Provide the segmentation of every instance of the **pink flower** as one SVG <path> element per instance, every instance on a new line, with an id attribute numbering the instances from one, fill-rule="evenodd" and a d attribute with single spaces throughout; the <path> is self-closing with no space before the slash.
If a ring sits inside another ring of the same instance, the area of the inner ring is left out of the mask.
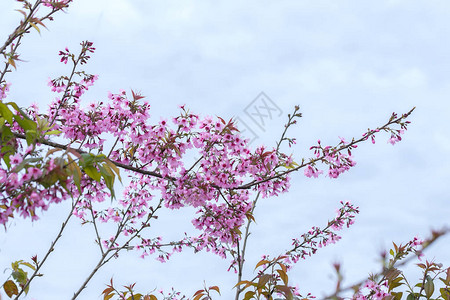
<path id="1" fill-rule="evenodd" d="M 42 174 L 42 171 L 38 168 L 33 167 L 29 167 L 27 171 L 29 172 L 27 173 L 31 175 L 33 179 L 37 180 Z"/>
<path id="2" fill-rule="evenodd" d="M 323 171 L 319 170 L 308 165 L 304 172 L 304 175 L 310 178 L 312 177 L 317 178 L 318 178 L 319 175 L 323 173 Z"/>
<path id="3" fill-rule="evenodd" d="M 10 161 L 11 165 L 15 166 L 21 163 L 23 160 L 22 156 L 18 153 L 14 154 L 16 155 L 11 155 L 10 157 Z"/>
<path id="4" fill-rule="evenodd" d="M 5 99 L 7 95 L 7 92 L 9 92 L 9 88 L 11 84 L 12 83 L 6 83 L 2 85 L 0 85 L 0 100 Z"/>
<path id="5" fill-rule="evenodd" d="M 371 280 L 368 280 L 364 285 L 364 287 L 370 289 L 370 290 L 374 290 L 377 286 L 377 284 Z"/>

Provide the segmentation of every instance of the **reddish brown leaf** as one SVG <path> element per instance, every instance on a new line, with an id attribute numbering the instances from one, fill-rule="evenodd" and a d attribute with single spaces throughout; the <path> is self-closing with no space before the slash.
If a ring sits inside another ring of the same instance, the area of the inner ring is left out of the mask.
<path id="1" fill-rule="evenodd" d="M 9 280 L 4 283 L 3 287 L 7 296 L 11 298 L 14 295 L 18 295 L 18 289 L 16 285 L 12 280 Z"/>

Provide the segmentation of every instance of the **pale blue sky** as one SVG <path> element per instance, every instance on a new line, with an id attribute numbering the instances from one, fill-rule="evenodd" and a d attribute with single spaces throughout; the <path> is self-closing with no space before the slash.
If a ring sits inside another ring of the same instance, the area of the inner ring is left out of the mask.
<path id="1" fill-rule="evenodd" d="M 333 288 L 331 263 L 341 260 L 350 283 L 377 269 L 377 253 L 394 241 L 404 243 L 416 235 L 425 237 L 431 228 L 449 227 L 450 136 L 448 123 L 450 82 L 450 5 L 448 1 L 292 1 L 191 1 L 75 0 L 67 14 L 59 14 L 40 37 L 35 31 L 24 40 L 20 53 L 24 63 L 19 63 L 18 71 L 7 75 L 12 84 L 10 99 L 25 106 L 37 101 L 43 108 L 53 96 L 46 85 L 47 79 L 69 72 L 68 66 L 58 63 L 57 51 L 67 46 L 74 52 L 82 40 L 89 39 L 98 48 L 86 70 L 100 76 L 98 82 L 85 96 L 85 102 L 105 100 L 108 91 L 117 92 L 119 88 L 140 90 L 151 103 L 155 122 L 178 113 L 178 104 L 185 104 L 196 114 L 239 118 L 251 126 L 258 137 L 253 143 L 271 145 L 277 140 L 287 114 L 298 104 L 304 116 L 291 133 L 299 142 L 292 150 L 299 160 L 310 155 L 309 148 L 319 137 L 325 144 L 335 144 L 340 135 L 348 139 L 385 122 L 393 111 L 401 113 L 417 107 L 411 118 L 412 123 L 402 142 L 394 147 L 386 143 L 388 135 L 379 135 L 376 145 L 368 144 L 353 152 L 358 166 L 337 180 L 327 178 L 309 179 L 300 174 L 293 175 L 291 192 L 280 197 L 261 201 L 256 213 L 258 223 L 250 240 L 247 275 L 262 254 L 276 254 L 290 245 L 290 238 L 297 237 L 314 225 L 322 226 L 333 216 L 340 200 L 350 200 L 362 209 L 354 227 L 343 232 L 343 239 L 339 244 L 323 249 L 314 257 L 298 264 L 291 274 L 291 282 L 299 284 L 300 290 L 320 296 Z M 206 283 L 220 286 L 225 300 L 231 298 L 234 274 L 225 272 L 229 262 L 208 254 L 192 255 L 187 253 L 175 256 L 169 263 L 161 264 L 151 259 L 143 261 L 134 253 L 128 253 L 99 272 L 80 299 L 97 299 L 112 275 L 118 284 L 136 282 L 143 291 L 174 286 L 189 295 Z M 81 228 L 74 222 L 44 269 L 45 277 L 38 279 L 32 287 L 29 299 L 67 299 L 83 280 L 95 259 L 93 236 L 90 228 Z M 42 220 L 33 224 L 19 219 L 4 233 L 0 233 L 0 268 L 6 268 L 10 261 L 43 254 L 57 230 L 68 206 L 63 204 L 44 213 Z M 284 113 L 283 117 L 274 117 L 263 130 L 252 123 L 243 110 L 263 90 Z M 0 37 L 3 41 L 14 27 L 21 15 L 14 11 L 16 1 L 4 0 L 0 4 Z M 163 219 L 160 228 L 173 234 L 189 222 L 189 215 L 178 211 L 171 218 Z M 449 265 L 448 237 L 432 248 L 427 256 Z"/>

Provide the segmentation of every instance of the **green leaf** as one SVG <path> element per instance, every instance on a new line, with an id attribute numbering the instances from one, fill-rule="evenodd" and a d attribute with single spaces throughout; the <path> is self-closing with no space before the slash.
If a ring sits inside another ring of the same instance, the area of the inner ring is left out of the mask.
<path id="1" fill-rule="evenodd" d="M 406 299 L 407 300 L 415 300 L 415 297 L 413 293 L 409 293 Z"/>
<path id="2" fill-rule="evenodd" d="M 277 292 L 280 292 L 284 294 L 286 300 L 292 300 L 293 298 L 293 294 L 291 288 L 285 285 L 276 285 L 275 288 Z"/>
<path id="3" fill-rule="evenodd" d="M 394 282 L 389 285 L 389 290 L 387 291 L 390 291 L 394 289 L 399 286 L 403 285 L 403 283 Z"/>
<path id="4" fill-rule="evenodd" d="M 48 125 L 49 122 L 47 118 L 43 117 L 45 118 L 41 118 L 38 116 L 36 116 L 36 121 L 38 126 L 41 130 L 45 130 L 44 131 L 49 129 L 47 125 Z"/>
<path id="5" fill-rule="evenodd" d="M 4 125 L 1 129 L 1 153 L 5 155 L 3 155 L 3 159 L 9 170 L 11 166 L 10 163 L 10 155 L 14 155 L 15 153 L 15 149 L 14 145 L 11 141 L 14 137 L 9 127 L 5 126 Z"/>
<path id="6" fill-rule="evenodd" d="M 60 185 L 65 189 L 67 189 L 66 185 L 66 181 L 68 176 L 68 173 L 59 166 L 56 167 L 56 168 L 52 170 L 52 171 L 42 178 L 40 179 L 40 183 L 46 188 L 48 188 L 55 184 L 55 183 L 59 181 Z"/>
<path id="7" fill-rule="evenodd" d="M 13 114 L 10 110 L 4 103 L 0 102 L 0 112 L 3 117 L 12 125 L 13 123 Z"/>
<path id="8" fill-rule="evenodd" d="M 449 300 L 450 298 L 450 289 L 448 288 L 440 288 L 440 292 L 441 296 L 444 300 Z"/>
<path id="9" fill-rule="evenodd" d="M 17 69 L 14 59 L 10 57 L 9 59 L 8 57 L 8 63 L 11 65 L 16 69 Z"/>
<path id="10" fill-rule="evenodd" d="M 288 169 L 293 169 L 299 166 L 296 162 L 292 161 L 289 165 L 285 164 L 283 166 Z"/>
<path id="11" fill-rule="evenodd" d="M 58 130 L 51 130 L 53 131 L 48 131 L 44 134 L 47 135 L 57 135 L 62 133 L 62 131 Z"/>
<path id="12" fill-rule="evenodd" d="M 74 182 L 77 187 L 79 192 L 81 192 L 81 187 L 80 182 L 81 184 L 81 179 L 82 175 L 80 167 L 74 162 L 72 158 L 68 155 L 68 167 L 67 167 L 73 177 Z"/>
<path id="13" fill-rule="evenodd" d="M 114 178 L 115 178 L 115 174 L 111 168 L 110 168 L 108 164 L 104 163 L 98 165 L 100 170 L 102 173 L 102 175 L 108 176 Z"/>
<path id="14" fill-rule="evenodd" d="M 20 262 L 22 262 L 22 260 L 17 261 L 13 262 L 12 261 L 11 266 L 14 271 L 17 271 L 19 267 Z"/>
<path id="15" fill-rule="evenodd" d="M 84 172 L 91 178 L 100 183 L 101 175 L 95 167 L 91 166 L 87 166 L 83 168 Z"/>
<path id="16" fill-rule="evenodd" d="M 90 153 L 82 153 L 81 155 L 80 166 L 84 168 L 84 167 L 88 166 L 92 166 L 94 161 L 94 155 Z"/>
<path id="17" fill-rule="evenodd" d="M 26 133 L 26 140 L 28 145 L 34 144 L 37 138 L 37 132 L 34 130 L 27 130 Z"/>
<path id="18" fill-rule="evenodd" d="M 13 155 L 14 155 L 14 148 L 12 146 L 8 145 L 7 146 L 3 146 L 1 150 L 2 153 L 6 153 L 3 157 L 3 159 L 9 170 L 11 167 L 10 160 L 10 156 Z"/>
<path id="19" fill-rule="evenodd" d="M 5 292 L 10 298 L 14 295 L 18 295 L 18 289 L 16 285 L 12 280 L 7 280 L 3 285 L 3 289 L 4 287 Z"/>
<path id="20" fill-rule="evenodd" d="M 271 275 L 267 274 L 264 274 L 260 276 L 258 281 L 257 286 L 258 289 L 264 287 L 271 278 Z"/>
<path id="21" fill-rule="evenodd" d="M 37 126 L 36 122 L 35 122 L 30 119 L 23 119 L 18 115 L 14 115 L 14 118 L 21 128 L 23 128 L 25 131 L 30 130 L 37 130 Z"/>
<path id="22" fill-rule="evenodd" d="M 392 300 L 401 300 L 403 293 L 401 292 L 393 292 L 390 294 L 394 296 L 394 299 Z"/>
<path id="23" fill-rule="evenodd" d="M 104 296 L 104 299 L 102 300 L 108 300 L 112 298 L 115 294 L 113 293 L 109 294 L 105 294 Z"/>
<path id="24" fill-rule="evenodd" d="M 111 192 L 111 198 L 115 198 L 114 187 L 114 180 L 115 176 L 112 170 L 108 168 L 109 167 L 105 164 L 103 165 L 99 165 L 100 172 L 105 181 L 106 185 Z"/>
<path id="25" fill-rule="evenodd" d="M 3 142 L 7 142 L 13 138 L 14 138 L 14 135 L 11 130 L 10 127 L 2 125 L 1 129 L 2 141 Z"/>
<path id="26" fill-rule="evenodd" d="M 111 161 L 107 158 L 105 158 L 104 161 L 117 175 L 119 179 L 120 182 L 122 182 L 120 174 L 120 171 L 118 167 Z"/>
<path id="27" fill-rule="evenodd" d="M 27 295 L 29 291 L 30 285 L 27 285 L 25 289 L 24 290 L 25 294 Z"/>
<path id="28" fill-rule="evenodd" d="M 20 283 L 25 284 L 27 280 L 27 272 L 24 271 L 20 268 L 19 267 L 16 271 L 12 272 L 12 276 L 16 281 Z"/>
<path id="29" fill-rule="evenodd" d="M 32 22 L 29 22 L 29 23 L 33 28 L 37 30 L 39 34 L 41 33 L 40 30 L 37 25 Z"/>
<path id="30" fill-rule="evenodd" d="M 288 277 L 285 271 L 283 270 L 275 270 L 279 273 L 280 277 L 285 285 L 289 284 L 288 283 Z"/>
<path id="31" fill-rule="evenodd" d="M 31 120 L 29 116 L 15 103 L 13 102 L 10 102 L 6 103 L 6 105 L 10 105 L 11 106 L 22 115 L 25 119 L 30 120 Z"/>
<path id="32" fill-rule="evenodd" d="M 255 294 L 255 292 L 253 291 L 250 291 L 246 292 L 243 300 L 249 300 L 253 298 Z"/>
<path id="33" fill-rule="evenodd" d="M 431 298 L 431 297 L 433 294 L 435 289 L 433 281 L 430 277 L 426 282 L 424 288 L 425 293 L 427 298 Z"/>

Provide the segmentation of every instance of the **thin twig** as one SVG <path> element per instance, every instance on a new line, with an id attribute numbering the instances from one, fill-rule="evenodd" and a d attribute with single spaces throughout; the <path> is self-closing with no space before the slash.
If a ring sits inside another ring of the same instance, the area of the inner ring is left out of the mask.
<path id="1" fill-rule="evenodd" d="M 244 237 L 243 245 L 241 253 L 239 253 L 239 248 L 238 251 L 238 264 L 239 268 L 238 273 L 238 278 L 237 282 L 238 282 L 242 281 L 243 269 L 245 259 L 245 255 L 247 243 L 248 239 L 250 235 L 249 229 L 251 224 L 251 219 L 248 219 Z M 256 196 L 252 206 L 251 212 L 252 216 L 256 206 L 256 204 L 260 196 L 260 192 L 259 191 Z M 238 300 L 241 292 L 242 291 L 240 286 L 236 286 L 236 293 L 235 300 Z"/>
<path id="2" fill-rule="evenodd" d="M 102 248 L 101 242 L 101 238 L 99 234 L 98 228 L 96 224 L 96 220 L 92 206 L 91 204 L 89 207 L 89 209 L 91 213 L 92 218 L 92 222 L 95 232 L 97 239 L 98 244 L 100 249 L 101 254 L 103 255 L 104 253 L 103 246 Z"/>
<path id="3" fill-rule="evenodd" d="M 110 248 L 105 252 L 101 256 L 97 264 L 85 280 L 77 291 L 76 291 L 71 299 L 75 300 L 86 287 L 89 282 L 99 269 L 113 258 L 117 256 L 120 251 L 128 248 L 129 243 L 137 237 L 141 232 L 141 231 L 147 227 L 146 225 L 151 219 L 154 215 L 156 211 L 162 207 L 162 201 L 161 199 L 158 205 L 147 217 L 147 220 L 142 224 L 141 228 L 134 233 L 127 241 L 123 243 L 123 246 L 116 248 Z M 118 227 L 118 229 L 114 238 L 111 242 L 111 245 L 115 243 L 127 221 L 129 218 L 124 217 L 128 215 L 124 212 L 124 216 Z M 113 253 L 109 255 L 112 251 Z"/>
<path id="4" fill-rule="evenodd" d="M 39 273 L 38 272 L 49 256 L 54 250 L 55 245 L 62 236 L 62 234 L 66 226 L 73 214 L 75 208 L 81 198 L 81 196 L 79 196 L 76 201 L 72 205 L 72 207 L 66 219 L 62 224 L 60 229 L 56 237 L 51 244 L 51 245 L 43 259 L 39 263 L 30 278 L 22 288 L 19 292 L 15 298 L 15 300 L 18 300 L 19 298 L 27 288 L 35 277 L 39 275 Z"/>

